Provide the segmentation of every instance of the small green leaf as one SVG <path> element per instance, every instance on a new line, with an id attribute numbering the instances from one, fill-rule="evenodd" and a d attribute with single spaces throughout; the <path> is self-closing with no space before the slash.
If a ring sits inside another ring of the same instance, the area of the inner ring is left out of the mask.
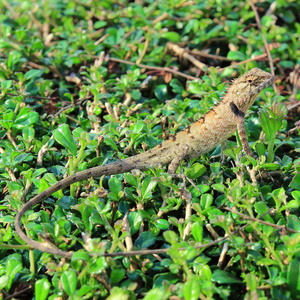
<path id="1" fill-rule="evenodd" d="M 98 21 L 94 23 L 94 27 L 95 29 L 99 29 L 106 26 L 107 24 L 107 22 L 105 21 Z"/>
<path id="2" fill-rule="evenodd" d="M 84 261 L 89 262 L 91 261 L 91 257 L 88 254 L 88 253 L 80 251 L 76 252 L 75 252 L 72 257 L 71 261 Z"/>
<path id="3" fill-rule="evenodd" d="M 297 173 L 290 184 L 290 186 L 292 189 L 299 190 L 300 190 L 300 175 L 298 172 L 298 175 Z"/>
<path id="4" fill-rule="evenodd" d="M 137 246 L 142 249 L 145 248 L 147 248 L 153 245 L 154 244 L 156 239 L 154 235 L 150 232 L 144 231 L 146 232 L 142 232 L 138 238 L 136 240 L 134 244 L 136 246 Z"/>
<path id="5" fill-rule="evenodd" d="M 130 232 L 132 235 L 135 234 L 139 230 L 143 220 L 142 212 L 140 211 L 133 211 L 128 214 L 128 220 L 130 228 Z"/>
<path id="6" fill-rule="evenodd" d="M 162 34 L 161 33 L 161 37 L 166 39 L 175 43 L 179 42 L 181 39 L 180 35 L 176 32 L 166 32 Z"/>
<path id="7" fill-rule="evenodd" d="M 46 277 L 41 279 L 37 280 L 35 284 L 35 298 L 41 300 L 46 300 L 48 296 L 51 285 Z"/>
<path id="8" fill-rule="evenodd" d="M 151 180 L 153 179 L 149 176 L 150 177 L 146 177 L 142 184 L 142 195 L 143 199 L 147 199 L 147 198 L 151 197 L 152 191 L 155 187 L 157 185 L 157 181 Z"/>
<path id="9" fill-rule="evenodd" d="M 170 83 L 170 87 L 171 86 L 174 93 L 178 93 L 180 94 L 184 92 L 185 90 L 182 84 L 177 78 L 173 78 Z"/>
<path id="10" fill-rule="evenodd" d="M 141 97 L 141 92 L 138 90 L 134 90 L 130 91 L 130 94 L 135 101 L 139 100 Z"/>
<path id="11" fill-rule="evenodd" d="M 201 84 L 202 86 L 202 81 L 198 80 L 198 81 L 189 82 L 188 85 L 188 91 L 193 94 L 200 96 L 203 96 L 208 94 L 205 90 L 204 92 L 202 88 Z"/>
<path id="12" fill-rule="evenodd" d="M 160 229 L 162 230 L 166 230 L 169 229 L 170 225 L 168 221 L 164 219 L 160 219 L 155 221 L 155 226 Z"/>
<path id="13" fill-rule="evenodd" d="M 201 285 L 199 284 L 199 280 L 197 280 L 197 278 L 191 276 L 188 281 L 184 283 L 183 289 L 183 293 L 184 299 L 191 300 L 195 300 L 199 299 L 199 297 L 201 289 Z"/>
<path id="14" fill-rule="evenodd" d="M 8 90 L 12 87 L 13 81 L 11 80 L 3 80 L 5 81 L 1 81 L 0 86 L 1 86 L 1 90 L 3 91 Z"/>
<path id="15" fill-rule="evenodd" d="M 219 284 L 231 284 L 235 283 L 240 284 L 242 283 L 242 281 L 230 273 L 222 270 L 215 270 L 217 271 L 213 272 L 212 279 L 212 281 L 216 282 Z"/>
<path id="16" fill-rule="evenodd" d="M 117 178 L 116 177 L 112 177 L 108 182 L 108 183 L 110 190 L 114 192 L 115 193 L 117 193 L 122 190 L 122 182 Z"/>
<path id="17" fill-rule="evenodd" d="M 6 275 L 9 276 L 9 281 L 6 287 L 6 290 L 9 290 L 11 287 L 16 277 L 16 274 L 23 270 L 23 267 L 21 262 L 17 260 L 13 259 L 9 259 L 6 266 Z"/>
<path id="18" fill-rule="evenodd" d="M 9 276 L 5 275 L 4 275 L 0 277 L 0 290 L 4 289 L 8 284 L 9 282 Z"/>
<path id="19" fill-rule="evenodd" d="M 299 299 L 300 295 L 300 258 L 295 258 L 297 259 L 293 259 L 288 265 L 287 278 L 287 282 L 293 299 Z"/>
<path id="20" fill-rule="evenodd" d="M 117 268 L 117 269 L 114 268 L 111 273 L 110 278 L 111 284 L 115 284 L 119 282 L 124 278 L 125 274 L 125 270 L 121 268 Z"/>
<path id="21" fill-rule="evenodd" d="M 291 193 L 291 194 L 295 200 L 296 199 L 300 204 L 300 191 L 296 190 Z"/>
<path id="22" fill-rule="evenodd" d="M 32 69 L 25 73 L 24 78 L 28 80 L 29 79 L 40 77 L 42 76 L 45 71 L 46 70 L 36 69 Z"/>
<path id="23" fill-rule="evenodd" d="M 35 135 L 35 131 L 32 127 L 28 126 L 22 129 L 22 135 L 24 139 L 24 140 L 29 141 L 33 139 Z"/>
<path id="24" fill-rule="evenodd" d="M 163 290 L 159 288 L 154 288 L 152 289 L 146 293 L 146 296 L 142 299 L 146 300 L 150 300 L 157 299 L 155 300 L 165 299 L 165 293 L 167 293 Z"/>
<path id="25" fill-rule="evenodd" d="M 62 124 L 58 129 L 54 130 L 53 135 L 54 139 L 60 144 L 64 147 L 75 157 L 77 152 L 77 148 L 73 138 L 69 127 L 67 124 Z"/>
<path id="26" fill-rule="evenodd" d="M 10 130 L 13 125 L 14 113 L 11 109 L 7 110 L 2 114 L 2 117 L 1 115 L 2 120 L 0 120 L 0 124 L 7 130 Z"/>
<path id="27" fill-rule="evenodd" d="M 186 173 L 187 177 L 191 179 L 195 179 L 198 178 L 206 172 L 206 168 L 203 164 L 197 163 L 195 163 L 191 166 L 193 167 L 188 168 L 188 169 Z"/>
<path id="28" fill-rule="evenodd" d="M 175 232 L 170 230 L 169 230 L 165 232 L 164 233 L 163 235 L 166 241 L 171 244 L 177 241 L 177 236 Z"/>
<path id="29" fill-rule="evenodd" d="M 136 134 L 140 134 L 146 126 L 144 121 L 138 121 L 134 126 L 133 131 L 132 129 L 132 133 Z"/>
<path id="30" fill-rule="evenodd" d="M 246 59 L 245 54 L 239 51 L 229 51 L 227 55 L 227 58 L 231 60 L 233 60 L 242 61 Z"/>
<path id="31" fill-rule="evenodd" d="M 203 224 L 199 221 L 197 222 L 192 223 L 191 228 L 191 232 L 196 242 L 202 242 L 203 238 Z"/>
<path id="32" fill-rule="evenodd" d="M 164 101 L 164 100 L 168 99 L 168 92 L 167 85 L 161 84 L 163 85 L 160 85 L 156 86 L 156 87 L 154 91 L 156 98 L 160 100 L 160 101 Z"/>
<path id="33" fill-rule="evenodd" d="M 279 169 L 280 167 L 278 163 L 265 163 L 261 165 L 262 167 L 263 168 L 267 170 L 270 170 L 271 171 Z"/>
<path id="34" fill-rule="evenodd" d="M 78 281 L 76 273 L 72 270 L 67 270 L 69 271 L 66 271 L 62 274 L 61 279 L 62 286 L 66 293 L 70 296 L 71 296 L 75 293 L 77 286 Z"/>
<path id="35" fill-rule="evenodd" d="M 213 196 L 210 194 L 203 194 L 202 196 L 201 194 L 200 205 L 201 205 L 201 209 L 205 210 L 206 209 L 212 205 L 213 201 Z"/>
<path id="36" fill-rule="evenodd" d="M 19 113 L 16 118 L 13 126 L 14 128 L 21 129 L 27 126 L 29 126 L 36 123 L 39 119 L 39 114 L 36 112 L 31 111 L 29 108 L 24 107 Z"/>
<path id="37" fill-rule="evenodd" d="M 247 275 L 246 273 L 246 279 L 247 287 L 248 287 L 250 292 L 255 291 L 257 287 L 257 279 L 255 274 L 248 273 Z"/>
<path id="38" fill-rule="evenodd" d="M 99 257 L 92 265 L 89 271 L 92 274 L 98 274 L 100 273 L 109 266 L 105 257 Z"/>

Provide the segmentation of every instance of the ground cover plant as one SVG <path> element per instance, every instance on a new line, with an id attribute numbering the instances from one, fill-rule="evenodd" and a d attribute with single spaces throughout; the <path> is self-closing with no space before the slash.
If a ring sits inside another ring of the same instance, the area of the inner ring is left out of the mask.
<path id="1" fill-rule="evenodd" d="M 299 207 L 300 198 L 299 149 L 299 69 L 300 45 L 299 3 L 282 1 L 245 2 L 237 1 L 114 1 L 110 0 L 92 1 L 3 1 L 0 7 L 0 299 L 300 299 L 300 238 Z M 224 164 L 220 158 L 221 148 L 181 164 L 178 170 L 189 178 L 186 182 L 172 178 L 164 167 L 92 179 L 74 184 L 62 191 L 57 192 L 31 210 L 22 220 L 25 233 L 33 239 L 63 250 L 75 252 L 71 260 L 32 249 L 21 240 L 14 230 L 14 217 L 24 203 L 59 180 L 78 171 L 134 155 L 151 148 L 201 117 L 220 101 L 232 79 L 256 67 L 275 74 L 274 84 L 262 92 L 247 114 L 246 121 L 248 140 L 256 158 L 243 155 L 238 135 L 230 138 Z M 142 251 L 130 256 L 117 254 L 129 251 Z"/>

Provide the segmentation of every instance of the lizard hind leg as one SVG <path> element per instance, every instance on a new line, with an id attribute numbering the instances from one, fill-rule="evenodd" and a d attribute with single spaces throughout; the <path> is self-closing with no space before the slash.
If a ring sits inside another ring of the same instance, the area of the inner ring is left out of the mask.
<path id="1" fill-rule="evenodd" d="M 175 173 L 181 162 L 185 157 L 189 149 L 189 146 L 187 144 L 183 144 L 185 145 L 179 146 L 180 148 L 178 152 L 177 156 L 175 156 L 171 162 L 168 167 L 168 173 L 171 175 L 175 174 Z"/>

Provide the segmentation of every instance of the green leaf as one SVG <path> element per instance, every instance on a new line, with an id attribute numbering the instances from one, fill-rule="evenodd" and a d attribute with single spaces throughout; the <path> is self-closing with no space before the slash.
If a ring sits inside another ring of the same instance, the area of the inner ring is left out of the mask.
<path id="1" fill-rule="evenodd" d="M 151 300 L 155 299 L 158 300 L 165 299 L 166 294 L 165 294 L 166 292 L 159 288 L 154 288 L 152 289 L 146 293 L 146 296 L 142 299 L 147 300 Z"/>
<path id="2" fill-rule="evenodd" d="M 155 187 L 157 185 L 157 181 L 151 180 L 153 179 L 149 176 L 150 177 L 146 177 L 142 184 L 142 195 L 143 199 L 147 199 L 147 198 L 151 197 L 152 193 L 152 191 Z"/>
<path id="3" fill-rule="evenodd" d="M 210 168 L 213 173 L 219 173 L 221 168 L 221 164 L 219 162 L 215 162 L 215 163 L 210 164 Z"/>
<path id="4" fill-rule="evenodd" d="M 213 272 L 212 279 L 212 281 L 216 282 L 219 284 L 231 284 L 235 283 L 240 284 L 242 283 L 242 281 L 230 273 L 222 270 L 215 270 L 217 271 Z"/>
<path id="5" fill-rule="evenodd" d="M 29 126 L 36 123 L 39 119 L 39 114 L 36 112 L 31 111 L 31 109 L 24 107 L 19 113 L 15 119 L 13 127 L 18 129 L 22 129 L 27 126 Z"/>
<path id="6" fill-rule="evenodd" d="M 8 90 L 12 87 L 13 81 L 11 80 L 3 80 L 5 81 L 1 81 L 0 86 L 1 86 L 1 90 L 2 92 Z"/>
<path id="7" fill-rule="evenodd" d="M 297 173 L 290 184 L 290 186 L 291 188 L 296 190 L 300 190 L 300 174 L 298 173 Z"/>
<path id="8" fill-rule="evenodd" d="M 48 296 L 50 289 L 51 285 L 46 277 L 41 279 L 37 280 L 35 284 L 35 295 L 36 299 L 42 300 L 46 300 Z"/>
<path id="9" fill-rule="evenodd" d="M 205 91 L 203 91 L 202 86 L 202 81 L 198 80 L 198 81 L 189 82 L 188 85 L 188 91 L 193 94 L 200 96 L 203 96 L 209 94 Z"/>
<path id="10" fill-rule="evenodd" d="M 230 20 L 226 20 L 225 23 L 226 28 L 228 32 L 229 32 L 231 36 L 236 36 L 236 32 L 238 28 L 239 22 L 237 21 Z"/>
<path id="11" fill-rule="evenodd" d="M 122 190 L 122 183 L 118 178 L 114 177 L 113 177 L 108 181 L 109 189 L 115 193 L 117 193 Z"/>
<path id="12" fill-rule="evenodd" d="M 144 121 L 138 121 L 134 126 L 134 127 L 132 131 L 132 133 L 136 134 L 140 134 L 144 129 L 146 126 Z"/>
<path id="13" fill-rule="evenodd" d="M 157 85 L 154 91 L 156 98 L 160 100 L 160 101 L 164 101 L 164 100 L 168 99 L 169 95 L 168 97 L 168 92 L 167 85 L 161 84 L 163 85 Z"/>
<path id="14" fill-rule="evenodd" d="M 138 238 L 136 240 L 134 244 L 134 245 L 139 247 L 140 249 L 147 248 L 153 245 L 154 244 L 156 239 L 154 235 L 150 232 L 142 232 Z"/>
<path id="15" fill-rule="evenodd" d="M 117 269 L 114 268 L 111 273 L 110 278 L 111 284 L 115 284 L 119 282 L 124 278 L 125 274 L 125 270 L 121 268 L 117 268 Z"/>
<path id="16" fill-rule="evenodd" d="M 107 22 L 105 21 L 98 21 L 94 23 L 94 27 L 95 29 L 99 29 L 106 26 L 107 24 Z"/>
<path id="17" fill-rule="evenodd" d="M 246 58 L 245 54 L 239 51 L 229 51 L 227 55 L 227 58 L 231 60 L 233 60 L 242 61 L 246 59 Z"/>
<path id="18" fill-rule="evenodd" d="M 5 111 L 4 111 L 2 115 L 0 120 L 0 124 L 7 130 L 10 130 L 13 125 L 14 114 L 13 110 L 9 109 Z"/>
<path id="19" fill-rule="evenodd" d="M 161 37 L 166 39 L 175 43 L 179 42 L 181 39 L 180 35 L 176 32 L 166 32 L 162 34 L 161 33 Z"/>
<path id="20" fill-rule="evenodd" d="M 54 139 L 60 144 L 64 147 L 75 157 L 77 152 L 77 148 L 73 138 L 69 127 L 67 124 L 62 124 L 58 129 L 54 130 L 53 135 Z"/>
<path id="21" fill-rule="evenodd" d="M 299 299 L 300 295 L 300 258 L 295 258 L 297 259 L 293 259 L 288 265 L 287 277 L 287 281 L 292 297 L 292 299 Z"/>
<path id="22" fill-rule="evenodd" d="M 270 117 L 268 112 L 266 111 L 260 110 L 259 115 L 259 117 L 260 123 L 269 141 L 273 139 L 276 134 L 276 133 L 280 128 L 282 124 L 282 122 L 281 121 Z"/>
<path id="23" fill-rule="evenodd" d="M 172 88 L 172 90 L 175 94 L 176 93 L 180 94 L 184 92 L 185 90 L 182 84 L 177 78 L 173 78 L 170 83 L 169 83 Z"/>
<path id="24" fill-rule="evenodd" d="M 105 257 L 99 257 L 92 265 L 90 269 L 89 267 L 89 272 L 92 274 L 98 274 L 102 272 L 107 268 L 109 267 L 109 265 Z"/>
<path id="25" fill-rule="evenodd" d="M 246 273 L 246 279 L 247 287 L 248 287 L 250 292 L 255 291 L 257 288 L 257 279 L 255 275 L 255 274 L 248 273 L 247 275 Z"/>
<path id="26" fill-rule="evenodd" d="M 178 275 L 176 274 L 172 274 L 169 272 L 170 273 L 163 274 L 159 274 L 153 279 L 155 280 L 153 286 L 155 288 L 162 288 L 164 287 L 164 283 L 167 282 L 174 284 L 177 282 L 178 282 Z"/>
<path id="27" fill-rule="evenodd" d="M 88 254 L 88 253 L 80 251 L 76 252 L 75 252 L 72 257 L 71 261 L 82 261 L 89 262 L 91 261 L 91 257 Z"/>
<path id="28" fill-rule="evenodd" d="M 6 290 L 9 291 L 16 277 L 16 274 L 23 270 L 23 267 L 21 262 L 17 260 L 13 259 L 9 259 L 6 266 L 6 275 L 9 276 L 9 281 L 7 285 L 6 286 Z"/>
<path id="29" fill-rule="evenodd" d="M 135 101 L 139 100 L 140 99 L 142 95 L 140 91 L 138 90 L 133 90 L 129 92 L 131 93 L 130 94 Z"/>
<path id="30" fill-rule="evenodd" d="M 163 234 L 166 241 L 171 244 L 177 241 L 177 236 L 175 232 L 170 230 L 167 231 L 163 233 L 165 234 Z"/>
<path id="31" fill-rule="evenodd" d="M 143 221 L 142 211 L 133 211 L 128 214 L 128 220 L 130 228 L 130 231 L 131 235 L 135 234 L 139 230 L 141 225 Z"/>
<path id="32" fill-rule="evenodd" d="M 300 191 L 298 190 L 296 190 L 291 193 L 291 194 L 295 200 L 296 199 L 300 204 Z"/>
<path id="33" fill-rule="evenodd" d="M 203 240 L 203 224 L 199 221 L 197 222 L 192 223 L 191 228 L 191 232 L 196 242 L 202 242 Z"/>
<path id="34" fill-rule="evenodd" d="M 8 275 L 4 275 L 0 277 L 0 290 L 4 289 L 8 284 L 9 282 L 9 277 Z"/>
<path id="35" fill-rule="evenodd" d="M 200 205 L 201 205 L 201 209 L 205 210 L 206 209 L 212 205 L 213 201 L 213 196 L 210 194 L 203 194 L 202 196 L 201 194 Z"/>
<path id="36" fill-rule="evenodd" d="M 271 171 L 279 169 L 280 167 L 278 163 L 265 163 L 261 165 L 261 167 L 267 170 L 270 170 Z"/>
<path id="37" fill-rule="evenodd" d="M 33 139 L 35 135 L 35 131 L 32 127 L 28 126 L 22 129 L 22 135 L 24 139 L 24 140 L 29 141 Z"/>
<path id="38" fill-rule="evenodd" d="M 118 147 L 117 147 L 115 142 L 110 138 L 106 137 L 104 140 L 104 143 L 112 148 L 113 150 L 118 151 Z"/>
<path id="39" fill-rule="evenodd" d="M 195 300 L 199 299 L 200 292 L 201 290 L 201 286 L 199 283 L 199 278 L 197 281 L 197 277 L 193 277 L 191 276 L 188 281 L 184 283 L 183 290 L 183 295 L 185 300 Z"/>
<path id="40" fill-rule="evenodd" d="M 191 166 L 193 167 L 188 168 L 186 172 L 187 177 L 191 179 L 195 179 L 200 177 L 202 175 L 207 171 L 205 166 L 203 164 L 197 163 L 195 163 Z"/>
<path id="41" fill-rule="evenodd" d="M 164 219 L 160 219 L 155 221 L 155 226 L 160 229 L 162 230 L 166 230 L 169 229 L 170 225 L 168 221 Z"/>
<path id="42" fill-rule="evenodd" d="M 25 73 L 24 78 L 28 80 L 29 79 L 40 77 L 44 74 L 45 70 L 37 69 L 32 69 Z"/>
<path id="43" fill-rule="evenodd" d="M 76 273 L 72 270 L 69 270 L 62 273 L 61 279 L 62 287 L 69 296 L 71 296 L 75 293 L 77 286 L 78 281 Z"/>

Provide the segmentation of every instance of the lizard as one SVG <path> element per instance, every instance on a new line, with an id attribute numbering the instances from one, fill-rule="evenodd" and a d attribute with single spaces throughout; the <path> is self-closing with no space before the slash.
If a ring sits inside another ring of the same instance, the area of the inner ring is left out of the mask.
<path id="1" fill-rule="evenodd" d="M 217 105 L 201 118 L 173 136 L 163 141 L 162 143 L 147 151 L 127 158 L 78 172 L 54 184 L 34 197 L 24 205 L 18 212 L 15 218 L 15 229 L 21 239 L 31 246 L 43 252 L 47 252 L 56 255 L 68 257 L 72 257 L 73 251 L 66 252 L 51 246 L 46 246 L 42 243 L 32 240 L 22 231 L 20 223 L 22 216 L 31 208 L 57 191 L 66 187 L 76 182 L 105 175 L 106 176 L 128 172 L 134 169 L 145 170 L 155 166 L 168 165 L 168 172 L 174 175 L 182 159 L 189 159 L 200 156 L 216 148 L 219 144 L 224 145 L 227 139 L 237 130 L 241 141 L 242 147 L 246 155 L 254 156 L 250 148 L 248 143 L 244 125 L 245 115 L 247 111 L 254 102 L 260 92 L 272 83 L 274 79 L 273 75 L 258 68 L 254 68 L 233 81 L 223 98 Z"/>

